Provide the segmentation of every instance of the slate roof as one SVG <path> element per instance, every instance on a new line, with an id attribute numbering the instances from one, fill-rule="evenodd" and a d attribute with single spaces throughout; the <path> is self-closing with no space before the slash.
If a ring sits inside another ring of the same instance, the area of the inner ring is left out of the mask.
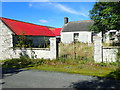
<path id="1" fill-rule="evenodd" d="M 69 22 L 63 26 L 62 31 L 63 32 L 69 32 L 82 31 L 89 31 L 90 26 L 94 23 L 93 22 L 92 20 L 84 20 L 82 21 L 77 21 Z"/>
<path id="2" fill-rule="evenodd" d="M 20 21 L 6 18 L 0 18 L 16 35 L 24 35 L 39 36 L 55 36 L 55 35 L 52 31 L 47 28 L 49 27 L 34 24 Z"/>

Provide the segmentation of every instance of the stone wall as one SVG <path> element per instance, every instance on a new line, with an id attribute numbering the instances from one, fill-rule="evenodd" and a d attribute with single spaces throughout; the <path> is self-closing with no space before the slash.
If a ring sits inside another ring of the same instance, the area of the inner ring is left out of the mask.
<path id="1" fill-rule="evenodd" d="M 97 62 L 102 62 L 102 38 L 100 37 L 95 36 L 93 37 L 94 43 L 94 61 Z"/>
<path id="2" fill-rule="evenodd" d="M 31 48 L 33 49 L 27 48 L 21 48 L 23 49 L 18 48 L 14 49 L 16 48 L 13 48 L 13 34 L 14 34 L 5 24 L 1 22 L 1 19 L 0 21 L 0 26 L 1 24 L 0 29 L 0 43 L 1 41 L 0 46 L 0 60 L 10 59 L 14 58 L 18 58 L 22 55 L 25 56 L 29 56 L 31 58 L 40 58 L 49 59 L 53 60 L 51 59 L 56 59 L 57 55 L 57 49 L 58 51 L 57 47 L 56 38 L 54 37 L 50 37 L 50 48 L 41 49 L 39 48 Z"/>
<path id="3" fill-rule="evenodd" d="M 116 57 L 118 50 L 118 48 L 114 47 L 115 48 L 111 47 L 103 47 L 103 62 L 115 62 L 116 61 Z"/>
<path id="4" fill-rule="evenodd" d="M 103 47 L 102 44 L 102 37 L 98 36 L 95 36 L 94 39 L 94 61 L 99 63 L 100 62 L 115 62 L 117 60 L 116 57 L 118 51 L 118 47 Z"/>

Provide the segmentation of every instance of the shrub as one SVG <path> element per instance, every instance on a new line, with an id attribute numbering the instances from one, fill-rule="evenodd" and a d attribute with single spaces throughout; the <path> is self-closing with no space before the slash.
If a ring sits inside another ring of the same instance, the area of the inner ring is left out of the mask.
<path id="1" fill-rule="evenodd" d="M 21 68 L 25 67 L 30 64 L 31 64 L 31 60 L 26 58 L 22 59 L 23 58 L 17 59 L 18 58 L 14 59 L 10 59 L 6 60 L 2 66 L 8 68 Z"/>
<path id="2" fill-rule="evenodd" d="M 103 66 L 107 66 L 107 63 L 101 62 L 102 63 L 97 63 L 98 65 Z"/>
<path id="3" fill-rule="evenodd" d="M 45 62 L 45 60 L 43 59 L 32 59 L 31 63 L 34 67 L 35 64 L 35 66 L 44 64 Z"/>
<path id="4" fill-rule="evenodd" d="M 112 78 L 120 80 L 120 68 L 117 68 L 116 70 L 110 73 L 105 77 L 109 78 Z"/>
<path id="5" fill-rule="evenodd" d="M 22 58 L 9 59 L 5 60 L 4 65 L 3 63 L 2 67 L 9 68 L 23 68 L 31 66 L 35 66 L 44 64 L 44 59 L 32 59 L 24 57 L 20 57 Z"/>

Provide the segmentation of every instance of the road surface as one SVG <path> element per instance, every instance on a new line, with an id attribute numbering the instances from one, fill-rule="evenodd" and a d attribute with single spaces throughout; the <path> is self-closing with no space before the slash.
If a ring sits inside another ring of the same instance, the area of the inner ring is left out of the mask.
<path id="1" fill-rule="evenodd" d="M 109 80 L 104 78 L 95 77 L 91 76 L 87 76 L 78 74 L 72 74 L 56 72 L 36 71 L 38 70 L 13 70 L 5 72 L 3 70 L 2 87 L 3 88 L 111 88 L 115 89 L 120 87 L 120 81 L 113 80 Z"/>

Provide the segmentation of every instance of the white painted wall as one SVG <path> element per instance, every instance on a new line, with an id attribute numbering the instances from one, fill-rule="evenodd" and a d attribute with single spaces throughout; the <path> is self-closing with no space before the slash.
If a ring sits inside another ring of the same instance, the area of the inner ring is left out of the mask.
<path id="1" fill-rule="evenodd" d="M 81 31 L 79 32 L 61 32 L 61 42 L 64 43 L 72 43 L 74 40 L 74 33 L 79 33 L 79 41 L 82 42 L 87 43 L 91 43 L 92 41 L 92 32 L 85 31 Z"/>
<path id="2" fill-rule="evenodd" d="M 118 52 L 118 48 L 114 48 L 110 47 L 108 48 L 103 48 L 103 62 L 115 62 L 116 60 L 116 56 Z"/>
<path id="3" fill-rule="evenodd" d="M 73 33 L 71 32 L 61 32 L 61 42 L 64 43 L 72 43 L 73 41 Z"/>
<path id="4" fill-rule="evenodd" d="M 1 59 L 7 56 L 8 51 L 12 48 L 10 47 L 13 47 L 12 41 L 13 43 L 12 39 L 12 36 L 13 32 L 7 27 L 6 26 L 4 23 L 2 23 L 1 19 L 0 22 L 0 59 Z"/>
<path id="5" fill-rule="evenodd" d="M 94 61 L 98 63 L 102 62 L 106 62 L 104 63 L 109 62 L 116 62 L 117 59 L 116 58 L 118 52 L 118 48 L 116 47 L 102 47 L 102 37 L 96 36 L 94 36 Z"/>
<path id="6" fill-rule="evenodd" d="M 98 63 L 102 62 L 102 37 L 95 36 L 93 37 L 94 43 L 94 61 Z"/>

